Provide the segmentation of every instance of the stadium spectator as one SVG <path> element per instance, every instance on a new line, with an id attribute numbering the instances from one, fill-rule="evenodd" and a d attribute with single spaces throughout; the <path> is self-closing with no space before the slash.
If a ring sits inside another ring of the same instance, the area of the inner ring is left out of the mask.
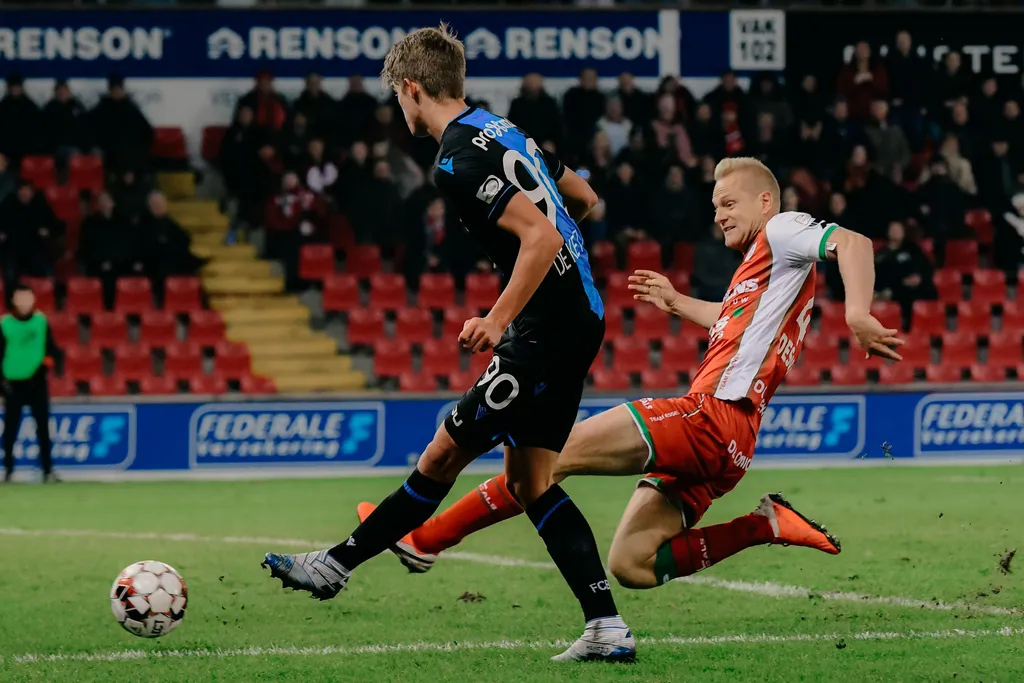
<path id="1" fill-rule="evenodd" d="M 835 159 L 847 159 L 856 145 L 867 145 L 869 141 L 861 124 L 850 119 L 850 113 L 849 105 L 844 99 L 838 99 L 834 104 L 831 117 L 826 121 L 823 144 L 835 149 L 837 154 L 833 155 L 827 148 L 822 151 Z"/>
<path id="2" fill-rule="evenodd" d="M 1024 192 L 1018 192 L 995 217 L 993 252 L 996 267 L 1009 272 L 1016 272 L 1024 263 Z"/>
<path id="3" fill-rule="evenodd" d="M 332 197 L 335 195 L 336 185 L 339 178 L 338 168 L 334 163 L 326 158 L 325 140 L 317 137 L 310 139 L 307 147 L 306 160 L 303 175 L 307 187 L 314 192 Z"/>
<path id="4" fill-rule="evenodd" d="M 112 192 L 115 202 L 124 216 L 134 225 L 139 223 L 148 206 L 151 186 L 133 170 L 125 170 L 120 174 L 115 183 Z"/>
<path id="5" fill-rule="evenodd" d="M 585 244 L 590 245 L 597 241 L 603 241 L 607 239 L 608 235 L 607 204 L 604 199 L 599 199 L 598 201 L 580 224 L 581 233 L 584 239 Z"/>
<path id="6" fill-rule="evenodd" d="M 724 234 L 719 224 L 712 224 L 707 237 L 696 246 L 694 257 L 693 283 L 695 296 L 706 301 L 721 301 L 725 295 L 732 277 L 742 258 L 742 253 L 725 246 Z"/>
<path id="7" fill-rule="evenodd" d="M 1003 123 L 1004 117 L 1003 111 L 1004 99 L 999 90 L 998 82 L 995 76 L 988 76 L 982 81 L 980 89 L 972 96 L 969 102 L 969 107 L 975 114 L 975 118 L 983 129 L 990 129 Z"/>
<path id="8" fill-rule="evenodd" d="M 337 103 L 335 99 L 322 89 L 322 76 L 315 72 L 310 72 L 305 79 L 305 87 L 294 103 L 293 109 L 296 114 L 300 113 L 307 119 L 309 130 L 315 135 L 324 138 L 331 138 L 335 122 Z"/>
<path id="9" fill-rule="evenodd" d="M 581 160 L 580 166 L 590 171 L 589 183 L 599 195 L 602 195 L 607 185 L 608 180 L 612 173 L 614 164 L 614 156 L 608 135 L 599 130 L 595 133 L 585 154 Z"/>
<path id="10" fill-rule="evenodd" d="M 890 50 L 885 59 L 885 64 L 889 79 L 892 114 L 894 122 L 899 124 L 904 130 L 913 149 L 920 149 L 923 143 L 923 115 L 926 111 L 927 101 L 927 86 L 932 77 L 931 69 L 924 59 L 916 53 L 911 36 L 908 31 L 899 31 L 896 36 L 894 49 Z"/>
<path id="11" fill-rule="evenodd" d="M 714 173 L 717 161 L 709 156 L 703 156 L 701 160 L 694 190 L 698 201 L 698 208 L 700 212 L 699 221 L 701 225 L 709 225 L 713 223 L 715 211 L 713 203 L 713 189 L 715 184 Z"/>
<path id="12" fill-rule="evenodd" d="M 236 106 L 236 110 L 242 107 L 248 107 L 253 110 L 255 124 L 270 132 L 276 133 L 282 129 L 287 119 L 288 111 L 287 103 L 284 97 L 275 90 L 273 85 L 274 77 L 268 70 L 262 70 L 256 74 L 254 88 L 240 98 Z"/>
<path id="13" fill-rule="evenodd" d="M 792 105 L 794 119 L 799 122 L 817 123 L 825 118 L 825 101 L 819 89 L 817 77 L 812 74 L 807 74 L 802 77 L 799 86 L 790 98 Z"/>
<path id="14" fill-rule="evenodd" d="M 903 170 L 909 163 L 911 159 L 911 152 L 909 144 L 903 130 L 897 125 L 890 123 L 889 118 L 889 106 L 885 100 L 877 100 L 871 104 L 872 119 L 865 132 L 870 142 L 872 156 L 874 160 L 874 167 L 877 172 L 888 175 L 893 169 Z"/>
<path id="15" fill-rule="evenodd" d="M 1005 128 L 999 127 L 991 131 L 988 149 L 983 152 L 978 167 L 979 184 L 981 189 L 979 198 L 984 206 L 996 210 L 1004 205 L 1014 190 L 1016 182 L 1016 170 L 1009 156 L 1009 144 L 1006 139 Z"/>
<path id="16" fill-rule="evenodd" d="M 2 261 L 5 291 L 12 292 L 19 276 L 49 277 L 54 272 L 50 249 L 63 227 L 42 195 L 36 192 L 31 183 L 23 180 L 18 182 L 16 191 L 7 197 L 0 206 L 0 256 Z"/>
<path id="17" fill-rule="evenodd" d="M 945 54 L 942 66 L 938 70 L 934 79 L 933 91 L 935 100 L 933 104 L 934 109 L 937 114 L 944 112 L 947 117 L 956 103 L 966 103 L 976 91 L 976 85 L 973 76 L 968 69 L 963 68 L 962 55 L 956 49 Z"/>
<path id="18" fill-rule="evenodd" d="M 921 203 L 919 208 L 928 236 L 934 239 L 936 260 L 940 263 L 944 263 L 945 245 L 947 240 L 959 237 L 965 233 L 964 217 L 967 206 L 966 197 L 950 177 L 947 161 L 938 156 L 932 159 L 926 176 L 927 180 L 922 184 L 917 194 Z"/>
<path id="19" fill-rule="evenodd" d="M 408 198 L 411 194 L 423 184 L 425 174 L 422 168 L 396 144 L 389 140 L 382 140 L 374 143 L 371 152 L 373 158 L 387 160 L 389 167 L 388 175 L 397 187 L 399 194 L 402 199 Z"/>
<path id="20" fill-rule="evenodd" d="M 399 106 L 389 101 L 378 105 L 374 112 L 374 117 L 370 124 L 368 140 L 373 143 L 383 141 L 403 141 L 408 135 L 408 129 Z M 396 102 L 398 98 L 393 98 Z"/>
<path id="21" fill-rule="evenodd" d="M 650 122 L 648 132 L 652 148 L 658 152 L 659 163 L 666 165 L 677 163 L 682 163 L 688 168 L 694 168 L 698 162 L 692 146 L 690 137 L 681 123 L 677 109 L 677 99 L 668 93 L 664 93 L 657 98 L 657 118 Z"/>
<path id="22" fill-rule="evenodd" d="M 797 165 L 805 167 L 821 177 L 833 177 L 834 157 L 840 148 L 838 137 L 827 135 L 824 122 L 820 119 L 812 120 L 801 119 L 797 125 L 793 135 L 794 139 L 789 151 L 790 161 Z M 826 141 L 831 141 L 834 146 L 826 146 Z"/>
<path id="23" fill-rule="evenodd" d="M 572 122 L 567 131 L 567 139 L 570 153 L 580 155 L 593 135 L 598 121 L 604 113 L 606 97 L 598 88 L 598 76 L 595 69 L 588 67 L 581 70 L 578 82 L 566 92 L 563 98 L 563 111 L 566 121 Z"/>
<path id="24" fill-rule="evenodd" d="M 507 117 L 510 121 L 526 131 L 541 144 L 550 141 L 560 150 L 562 141 L 562 115 L 555 100 L 544 90 L 543 77 L 536 73 L 529 73 L 523 79 L 519 95 L 512 100 Z"/>
<path id="25" fill-rule="evenodd" d="M 113 73 L 108 78 L 108 91 L 89 113 L 88 124 L 97 146 L 104 154 L 104 165 L 107 171 L 119 172 L 129 168 L 135 169 L 148 168 L 149 157 L 154 138 L 154 129 L 136 104 L 126 92 L 124 77 Z"/>
<path id="26" fill-rule="evenodd" d="M 1017 100 L 1010 99 L 1003 104 L 1003 117 L 1002 124 L 1007 139 L 1010 145 L 1010 155 L 1019 169 L 1024 159 L 1024 120 L 1021 116 L 1021 107 Z"/>
<path id="27" fill-rule="evenodd" d="M 876 255 L 876 289 L 881 299 L 895 301 L 900 305 L 904 317 L 910 317 L 913 301 L 935 299 L 937 295 L 933 277 L 933 267 L 928 257 L 917 243 L 908 237 L 905 225 L 897 220 L 888 224 L 886 244 Z"/>
<path id="28" fill-rule="evenodd" d="M 947 134 L 944 138 L 938 152 L 947 163 L 950 177 L 965 194 L 972 196 L 977 195 L 978 191 L 971 161 L 960 154 L 959 140 L 954 134 Z"/>
<path id="29" fill-rule="evenodd" d="M 110 193 L 102 192 L 96 199 L 96 208 L 83 222 L 81 230 L 81 240 L 78 252 L 78 259 L 86 274 L 101 279 L 105 305 L 109 308 L 113 307 L 117 279 L 124 276 L 144 274 L 144 267 L 147 256 L 142 231 L 132 226 L 125 216 L 118 210 Z"/>
<path id="30" fill-rule="evenodd" d="M 973 163 L 979 161 L 982 157 L 985 144 L 983 132 L 978 129 L 970 114 L 968 105 L 966 101 L 957 101 L 952 104 L 951 111 L 951 121 L 948 125 L 948 130 L 958 137 L 961 154 L 970 159 Z"/>
<path id="31" fill-rule="evenodd" d="M 415 213 L 410 213 L 412 218 L 406 238 L 406 251 L 403 264 L 405 276 L 410 283 L 417 283 L 420 275 L 425 272 L 436 273 L 451 273 L 457 282 L 462 280 L 471 264 L 472 259 L 458 218 L 448 211 L 445 201 L 438 195 L 424 205 L 420 205 Z"/>
<path id="32" fill-rule="evenodd" d="M 656 105 L 659 98 L 666 94 L 672 96 L 675 102 L 675 110 L 678 120 L 685 125 L 692 120 L 695 111 L 698 104 L 692 93 L 682 82 L 679 78 L 669 75 L 661 79 L 652 104 Z M 648 118 L 656 117 L 657 112 L 653 110 Z"/>
<path id="33" fill-rule="evenodd" d="M 24 79 L 20 74 L 12 73 L 6 76 L 6 90 L 4 96 L 0 101 L 0 152 L 7 156 L 15 168 L 19 167 L 22 157 L 38 152 L 42 135 L 40 111 L 36 103 L 29 98 L 24 89 Z"/>
<path id="34" fill-rule="evenodd" d="M 694 118 L 688 126 L 688 133 L 694 154 L 700 157 L 711 156 L 719 160 L 724 154 L 720 127 L 713 119 L 713 111 L 709 103 L 703 102 L 696 107 Z"/>
<path id="35" fill-rule="evenodd" d="M 769 111 L 764 111 L 758 115 L 756 136 L 751 147 L 751 155 L 760 159 L 777 177 L 783 175 L 783 171 L 788 165 L 787 157 L 789 144 L 785 141 L 778 138 L 776 134 L 776 125 L 774 115 Z"/>
<path id="36" fill-rule="evenodd" d="M 394 245 L 402 230 L 404 205 L 393 177 L 390 163 L 386 159 L 376 158 L 371 163 L 371 177 L 362 188 L 356 201 L 349 203 L 348 215 L 352 223 L 356 239 L 359 243 L 375 243 L 385 246 Z"/>
<path id="37" fill-rule="evenodd" d="M 358 140 L 353 142 L 347 156 L 342 163 L 339 172 L 339 179 L 336 185 L 337 191 L 336 200 L 339 208 L 344 211 L 355 205 L 360 203 L 360 197 L 365 186 L 369 184 L 373 175 L 372 162 L 369 156 L 369 145 L 364 141 Z"/>
<path id="38" fill-rule="evenodd" d="M 795 212 L 800 211 L 799 203 L 799 195 L 796 189 L 791 186 L 786 186 L 781 193 L 781 212 Z"/>
<path id="39" fill-rule="evenodd" d="M 665 177 L 662 187 L 655 191 L 650 198 L 648 222 L 650 237 L 662 245 L 663 253 L 670 253 L 673 244 L 680 241 L 697 242 L 705 232 L 698 222 L 700 213 L 694 194 L 685 184 L 683 168 L 678 165 L 671 165 Z"/>
<path id="40" fill-rule="evenodd" d="M 720 120 L 725 112 L 730 111 L 734 113 L 736 120 L 744 126 L 748 125 L 752 117 L 749 97 L 740 86 L 735 72 L 730 69 L 723 73 L 720 84 L 713 89 L 704 99 L 712 108 L 715 120 Z"/>
<path id="41" fill-rule="evenodd" d="M 603 195 L 606 203 L 607 238 L 622 244 L 633 239 L 642 239 L 636 232 L 643 230 L 646 225 L 646 190 L 633 165 L 627 160 L 623 159 L 617 163 L 614 176 L 610 179 Z"/>
<path id="42" fill-rule="evenodd" d="M 869 120 L 871 104 L 876 100 L 886 98 L 889 91 L 888 75 L 885 66 L 873 59 L 870 45 L 865 40 L 857 43 L 850 61 L 841 69 L 837 81 L 837 92 L 848 103 L 850 120 L 864 122 Z"/>
<path id="43" fill-rule="evenodd" d="M 301 113 L 296 113 L 287 124 L 279 137 L 280 141 L 278 153 L 286 167 L 293 168 L 302 164 L 307 153 L 308 143 L 311 138 L 311 134 L 306 117 Z"/>
<path id="44" fill-rule="evenodd" d="M 222 139 L 219 155 L 219 163 L 228 195 L 238 201 L 236 220 L 252 227 L 261 223 L 263 197 L 257 179 L 260 166 L 264 163 L 259 154 L 260 149 L 268 142 L 269 136 L 265 131 L 255 125 L 253 110 L 247 106 L 241 106 L 236 111 L 234 120 Z"/>
<path id="45" fill-rule="evenodd" d="M 287 288 L 295 289 L 299 286 L 298 269 L 299 250 L 302 244 L 324 240 L 326 228 L 326 207 L 314 192 L 302 186 L 298 174 L 293 171 L 286 171 L 281 178 L 281 191 L 267 200 L 266 215 L 266 256 L 280 260 L 284 264 Z"/>
<path id="46" fill-rule="evenodd" d="M 652 116 L 653 109 L 651 96 L 636 87 L 635 79 L 633 75 L 627 72 L 622 72 L 618 78 L 618 86 L 613 95 L 622 102 L 622 108 L 625 117 L 636 125 L 649 120 Z"/>
<path id="47" fill-rule="evenodd" d="M 634 126 L 633 122 L 624 116 L 623 103 L 621 99 L 613 96 L 607 99 L 604 115 L 598 120 L 597 125 L 598 130 L 604 133 L 608 138 L 612 155 L 618 155 L 621 150 L 627 146 L 630 133 Z"/>
<path id="48" fill-rule="evenodd" d="M 751 97 L 753 113 L 757 118 L 764 113 L 771 113 L 775 125 L 782 129 L 788 128 L 792 125 L 794 116 L 792 106 L 777 82 L 776 77 L 770 74 L 763 74 L 757 81 L 757 88 Z"/>
<path id="49" fill-rule="evenodd" d="M 338 103 L 338 126 L 339 142 L 344 145 L 348 145 L 354 140 L 367 138 L 371 122 L 379 104 L 376 99 L 365 91 L 364 79 L 361 75 L 353 74 L 348 79 L 348 90 Z"/>
<path id="50" fill-rule="evenodd" d="M 73 96 L 67 81 L 62 79 L 57 81 L 54 88 L 54 96 L 44 107 L 42 111 L 43 130 L 47 138 L 46 149 L 63 162 L 73 153 L 86 150 L 89 144 L 87 122 L 88 112 L 82 103 Z"/>
<path id="51" fill-rule="evenodd" d="M 153 289 L 157 296 L 162 296 L 164 279 L 169 276 L 195 276 L 206 262 L 191 252 L 191 237 L 168 213 L 167 199 L 161 192 L 155 191 L 148 196 L 148 209 L 141 222 L 139 228 L 144 238 L 145 259 L 144 270 L 153 282 Z"/>
<path id="52" fill-rule="evenodd" d="M 725 156 L 744 156 L 750 154 L 749 137 L 745 131 L 736 108 L 728 106 L 722 112 L 721 117 L 724 152 Z"/>
<path id="53" fill-rule="evenodd" d="M 10 168 L 8 157 L 0 152 L 0 205 L 16 189 L 18 179 L 16 172 Z"/>

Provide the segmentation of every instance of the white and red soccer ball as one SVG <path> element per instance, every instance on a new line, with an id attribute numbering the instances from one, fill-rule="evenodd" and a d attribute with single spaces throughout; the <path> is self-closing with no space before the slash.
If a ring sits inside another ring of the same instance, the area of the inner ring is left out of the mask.
<path id="1" fill-rule="evenodd" d="M 122 627 L 134 635 L 147 638 L 159 637 L 175 629 L 184 618 L 187 601 L 187 588 L 183 579 L 173 567 L 159 561 L 147 560 L 130 565 L 122 571 L 113 584 L 110 596 L 113 613 Z"/>

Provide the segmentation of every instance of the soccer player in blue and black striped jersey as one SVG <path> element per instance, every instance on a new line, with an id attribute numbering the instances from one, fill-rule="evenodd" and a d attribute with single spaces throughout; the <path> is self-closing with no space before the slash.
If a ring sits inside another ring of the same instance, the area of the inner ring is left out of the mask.
<path id="1" fill-rule="evenodd" d="M 507 119 L 465 104 L 464 86 L 466 65 L 463 46 L 445 26 L 415 30 L 391 47 L 381 77 L 395 92 L 413 134 L 434 137 L 441 144 L 432 172 L 438 188 L 456 208 L 465 226 L 507 278 L 504 290 L 488 314 L 467 320 L 458 341 L 473 353 L 494 350 L 490 365 L 437 431 L 408 480 L 376 508 L 345 541 L 330 550 L 292 555 L 269 553 L 263 562 L 285 586 L 309 591 L 321 599 L 333 598 L 361 563 L 389 548 L 401 552 L 406 535 L 434 514 L 461 471 L 478 456 L 504 443 L 509 487 L 535 525 L 557 567 L 580 602 L 585 618 L 584 635 L 554 660 L 632 661 L 635 657 L 635 639 L 618 614 L 591 529 L 576 505 L 552 478 L 553 466 L 574 425 L 588 371 L 601 348 L 605 329 L 603 302 L 597 292 L 578 224 L 598 200 L 588 184 Z"/>

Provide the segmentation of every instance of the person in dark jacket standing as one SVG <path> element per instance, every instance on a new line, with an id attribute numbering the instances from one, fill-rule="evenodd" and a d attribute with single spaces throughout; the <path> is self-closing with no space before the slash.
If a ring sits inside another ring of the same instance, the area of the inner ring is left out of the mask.
<path id="1" fill-rule="evenodd" d="M 121 75 L 113 74 L 108 77 L 108 94 L 102 97 L 89 114 L 89 127 L 95 138 L 94 143 L 103 151 L 105 168 L 109 171 L 119 172 L 128 169 L 147 168 L 154 137 L 154 129 L 141 110 L 128 94 L 125 87 L 125 80 Z"/>
<path id="2" fill-rule="evenodd" d="M 14 450 L 21 424 L 23 408 L 28 407 L 36 425 L 40 464 L 44 482 L 58 482 L 58 478 L 52 469 L 50 433 L 49 429 L 50 401 L 47 380 L 48 370 L 59 353 L 46 317 L 35 309 L 35 297 L 28 285 L 20 284 L 15 287 L 12 299 L 12 313 L 0 318 L 0 364 L 4 409 L 3 441 L 5 482 L 11 481 L 14 467 Z"/>
<path id="3" fill-rule="evenodd" d="M 0 100 L 0 152 L 7 156 L 14 168 L 19 168 L 22 157 L 38 153 L 41 134 L 40 108 L 25 92 L 23 76 L 14 72 L 6 76 L 6 92 Z"/>
<path id="4" fill-rule="evenodd" d="M 85 150 L 88 143 L 87 120 L 88 112 L 82 103 L 74 97 L 66 80 L 61 79 L 56 82 L 53 97 L 45 106 L 42 111 L 43 128 L 47 137 L 46 150 L 54 154 L 64 162 L 72 153 Z"/>

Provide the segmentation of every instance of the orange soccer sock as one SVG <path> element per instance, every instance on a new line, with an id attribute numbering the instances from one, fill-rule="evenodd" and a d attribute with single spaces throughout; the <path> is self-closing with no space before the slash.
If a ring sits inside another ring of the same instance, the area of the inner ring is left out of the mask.
<path id="1" fill-rule="evenodd" d="M 432 518 L 412 533 L 412 540 L 420 552 L 437 553 L 456 545 L 468 535 L 487 527 L 520 514 L 524 511 L 507 487 L 505 473 L 484 482 L 475 490 L 467 494 L 442 513 Z"/>
<path id="2" fill-rule="evenodd" d="M 657 551 L 654 571 L 659 585 L 676 578 L 691 575 L 715 564 L 747 548 L 772 542 L 774 536 L 769 520 L 764 515 L 748 514 L 726 523 L 700 528 L 685 530 L 662 545 Z"/>

